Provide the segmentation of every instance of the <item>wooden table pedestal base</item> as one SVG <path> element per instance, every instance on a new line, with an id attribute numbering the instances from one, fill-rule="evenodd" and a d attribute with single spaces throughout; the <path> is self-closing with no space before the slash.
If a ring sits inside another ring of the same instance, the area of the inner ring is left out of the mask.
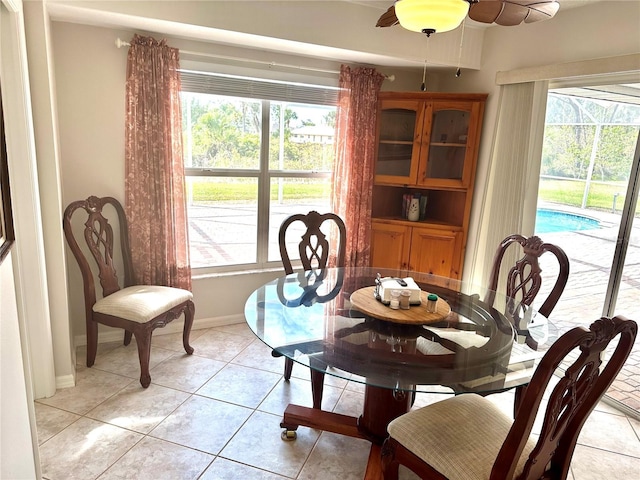
<path id="1" fill-rule="evenodd" d="M 409 411 L 411 407 L 412 391 L 398 391 L 367 385 L 365 389 L 365 395 L 363 413 L 359 418 L 327 411 L 290 404 L 286 408 L 281 425 L 285 430 L 282 438 L 295 439 L 294 433 L 299 426 L 303 426 L 371 441 L 372 445 L 364 480 L 382 480 L 382 472 L 380 462 L 380 446 L 387 435 L 386 427 L 392 420 Z"/>

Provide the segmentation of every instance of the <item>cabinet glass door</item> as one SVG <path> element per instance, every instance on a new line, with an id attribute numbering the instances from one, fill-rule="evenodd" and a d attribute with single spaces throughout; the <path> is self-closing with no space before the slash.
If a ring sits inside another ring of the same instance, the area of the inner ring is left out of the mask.
<path id="1" fill-rule="evenodd" d="M 441 110 L 433 114 L 433 120 L 429 153 L 429 161 L 427 166 L 426 177 L 431 178 L 462 179 L 469 125 L 469 113 L 465 111 L 453 110 Z"/>
<path id="2" fill-rule="evenodd" d="M 434 104 L 431 120 L 431 126 L 429 138 L 429 146 L 426 164 L 421 170 L 421 184 L 465 186 L 468 182 L 468 151 L 470 143 L 470 129 L 472 109 L 470 104 L 440 106 Z"/>
<path id="3" fill-rule="evenodd" d="M 419 107 L 418 102 L 405 102 L 406 106 L 397 101 L 395 105 L 385 106 L 380 110 L 377 155 L 375 169 L 376 180 L 391 183 L 414 183 L 417 175 L 417 156 L 420 146 L 419 141 L 420 135 L 419 120 L 420 122 Z"/>

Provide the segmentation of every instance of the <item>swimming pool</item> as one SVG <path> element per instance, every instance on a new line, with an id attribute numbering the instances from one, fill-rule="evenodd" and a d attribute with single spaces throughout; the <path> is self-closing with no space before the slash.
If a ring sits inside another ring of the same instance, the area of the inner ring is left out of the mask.
<path id="1" fill-rule="evenodd" d="M 549 209 L 537 209 L 535 228 L 535 233 L 538 234 L 595 229 L 600 227 L 600 222 L 595 219 L 581 215 Z"/>

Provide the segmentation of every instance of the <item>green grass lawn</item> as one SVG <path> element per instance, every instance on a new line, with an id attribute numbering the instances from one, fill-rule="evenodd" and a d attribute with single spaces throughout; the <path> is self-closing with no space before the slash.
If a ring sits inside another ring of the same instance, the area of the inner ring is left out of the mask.
<path id="1" fill-rule="evenodd" d="M 541 179 L 539 189 L 539 199 L 545 201 L 580 207 L 582 204 L 585 182 L 583 181 L 548 179 Z M 586 207 L 598 210 L 604 210 L 611 211 L 613 206 L 614 195 L 618 194 L 616 201 L 616 211 L 621 211 L 624 205 L 626 190 L 626 183 L 622 183 L 615 185 L 592 182 L 590 186 Z M 636 205 L 636 215 L 640 215 L 640 206 Z"/>
<path id="2" fill-rule="evenodd" d="M 247 202 L 256 201 L 257 197 L 257 182 L 238 183 L 234 183 L 193 182 L 191 192 L 193 202 L 204 204 L 216 202 Z M 324 198 L 330 194 L 330 186 L 325 182 L 314 182 L 312 183 L 285 183 L 283 186 L 283 196 L 287 201 L 298 200 L 306 200 Z M 271 185 L 271 198 L 276 200 L 278 193 L 278 189 L 276 184 Z"/>
<path id="3" fill-rule="evenodd" d="M 216 202 L 251 202 L 257 200 L 257 182 L 249 181 L 245 183 L 235 182 L 218 182 L 196 181 L 192 184 L 192 198 L 194 202 L 204 204 Z M 585 181 L 547 179 L 540 179 L 539 198 L 544 201 L 581 207 Z M 626 189 L 626 184 L 615 185 L 592 182 L 590 188 L 587 204 L 587 208 L 610 211 L 613 205 L 614 194 L 619 194 L 616 200 L 616 211 L 620 211 L 624 204 Z M 321 181 L 316 182 L 286 182 L 283 187 L 283 196 L 289 201 L 300 201 L 323 198 L 330 194 L 328 183 Z M 271 199 L 277 198 L 277 185 L 273 184 L 271 188 Z M 636 215 L 640 215 L 640 204 L 636 209 Z"/>

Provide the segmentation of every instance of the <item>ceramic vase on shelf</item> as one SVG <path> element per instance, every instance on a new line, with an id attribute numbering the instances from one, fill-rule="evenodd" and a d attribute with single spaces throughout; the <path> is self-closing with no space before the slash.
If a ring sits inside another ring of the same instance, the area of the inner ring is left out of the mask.
<path id="1" fill-rule="evenodd" d="M 410 202 L 407 216 L 408 220 L 413 221 L 418 221 L 420 217 L 420 199 L 416 197 L 413 197 Z"/>

